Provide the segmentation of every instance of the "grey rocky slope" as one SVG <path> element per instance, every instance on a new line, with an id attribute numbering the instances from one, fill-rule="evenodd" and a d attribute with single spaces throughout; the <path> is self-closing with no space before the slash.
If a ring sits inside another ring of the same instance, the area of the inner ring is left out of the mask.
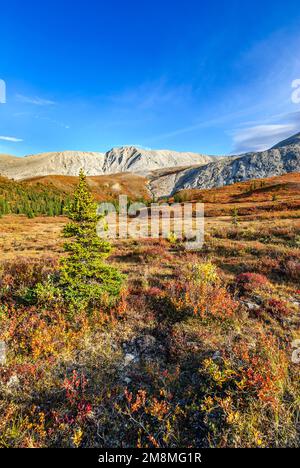
<path id="1" fill-rule="evenodd" d="M 241 181 L 252 179 L 276 176 L 291 172 L 300 172 L 300 132 L 298 134 L 284 141 L 279 143 L 272 148 L 262 152 L 251 152 L 237 156 L 233 156 L 216 161 L 202 166 L 186 168 L 166 174 L 159 171 L 152 173 L 152 177 L 150 183 L 150 190 L 158 197 L 171 195 L 182 189 L 205 188 L 210 188 L 232 184 Z"/>
<path id="2" fill-rule="evenodd" d="M 170 151 L 168 150 L 146 150 L 134 147 L 123 147 L 119 148 L 115 148 L 106 153 L 69 151 L 37 154 L 20 158 L 4 155 L 0 155 L 0 174 L 16 180 L 49 175 L 77 175 L 82 167 L 87 175 L 95 175 L 110 174 L 122 172 L 130 172 L 144 174 L 156 169 L 177 166 L 187 166 L 205 164 L 213 160 L 213 157 L 195 153 Z"/>
<path id="3" fill-rule="evenodd" d="M 65 151 L 66 152 L 49 153 L 45 153 L 23 157 L 4 157 L 0 154 L 0 174 L 16 180 L 30 178 L 38 176 L 54 175 L 78 175 L 80 168 L 83 167 L 88 175 L 95 175 L 102 172 L 102 168 L 104 159 L 104 154 L 99 153 L 87 152 Z"/>
<path id="4" fill-rule="evenodd" d="M 290 138 L 279 143 L 270 149 L 262 152 L 251 152 L 240 155 L 218 158 L 195 153 L 185 153 L 166 150 L 146 150 L 134 147 L 127 147 L 115 148 L 106 153 L 65 151 L 66 152 L 46 153 L 19 158 L 6 155 L 0 155 L 0 174 L 15 179 L 23 179 L 47 175 L 78 175 L 80 168 L 84 169 L 87 175 L 113 174 L 123 172 L 128 172 L 147 175 L 149 179 L 149 188 L 153 195 L 158 197 L 171 195 L 182 189 L 200 188 L 211 188 L 230 184 L 245 180 L 275 176 L 291 172 L 300 172 L 300 132 Z"/>
<path id="5" fill-rule="evenodd" d="M 115 148 L 105 154 L 105 159 L 103 167 L 103 172 L 105 173 L 132 172 L 143 174 L 147 174 L 151 170 L 180 166 L 190 166 L 196 164 L 205 164 L 214 160 L 214 157 L 196 153 L 188 152 L 179 152 L 168 150 L 149 150 L 133 147 L 125 147 L 121 148 Z"/>

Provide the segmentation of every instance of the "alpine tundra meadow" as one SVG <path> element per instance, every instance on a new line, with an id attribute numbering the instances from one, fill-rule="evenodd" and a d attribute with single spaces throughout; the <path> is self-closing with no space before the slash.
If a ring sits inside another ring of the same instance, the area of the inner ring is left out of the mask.
<path id="1" fill-rule="evenodd" d="M 208 464 L 217 458 L 230 461 L 258 460 L 265 452 L 221 449 L 252 449 L 299 448 L 300 431 L 300 61 L 300 14 L 298 1 L 212 2 L 191 0 L 137 1 L 38 2 L 13 0 L 1 6 L 0 118 L 0 448 L 85 448 L 89 451 L 69 451 L 69 460 L 90 464 L 110 463 L 125 466 L 171 463 Z M 44 454 L 40 451 L 22 451 L 22 460 L 40 463 Z M 56 450 L 48 451 L 52 463 L 60 461 L 61 456 Z M 267 450 L 269 462 L 274 450 Z"/>

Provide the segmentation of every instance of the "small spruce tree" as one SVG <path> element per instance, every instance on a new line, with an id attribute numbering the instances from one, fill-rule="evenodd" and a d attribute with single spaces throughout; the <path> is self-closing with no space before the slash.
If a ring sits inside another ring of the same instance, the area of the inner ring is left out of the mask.
<path id="1" fill-rule="evenodd" d="M 115 268 L 108 264 L 104 261 L 111 249 L 110 243 L 97 235 L 97 224 L 102 217 L 97 214 L 97 205 L 89 191 L 83 170 L 81 170 L 79 176 L 79 183 L 75 191 L 73 200 L 66 209 L 70 221 L 65 227 L 63 233 L 65 238 L 71 238 L 70 241 L 65 243 L 64 248 L 68 255 L 61 260 L 60 275 L 60 286 L 62 290 L 63 296 L 74 309 L 92 309 L 101 304 L 110 304 L 119 296 L 124 278 L 122 274 Z"/>
<path id="2" fill-rule="evenodd" d="M 235 206 L 232 210 L 232 224 L 235 226 L 237 226 L 239 222 L 238 211 L 238 210 Z"/>

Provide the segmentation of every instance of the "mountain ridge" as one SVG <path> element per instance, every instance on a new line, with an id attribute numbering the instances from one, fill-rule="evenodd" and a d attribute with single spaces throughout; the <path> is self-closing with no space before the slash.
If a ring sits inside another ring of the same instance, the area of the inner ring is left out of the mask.
<path id="1" fill-rule="evenodd" d="M 180 190 L 197 188 L 208 189 L 233 184 L 239 182 L 248 180 L 282 175 L 287 173 L 300 171 L 300 133 L 298 133 L 267 150 L 260 152 L 250 152 L 235 156 L 219 159 L 204 165 L 196 167 L 186 168 L 171 175 L 152 174 L 152 178 L 150 181 L 150 189 L 159 197 L 170 196 Z"/>
<path id="2" fill-rule="evenodd" d="M 12 156 L 0 155 L 0 174 L 17 180 L 46 175 L 68 175 L 73 176 L 78 175 L 80 169 L 83 168 L 86 174 L 92 176 L 125 172 L 144 174 L 155 169 L 179 166 L 189 166 L 193 164 L 203 164 L 212 161 L 214 157 L 201 154 L 188 152 L 180 152 L 168 150 L 146 150 L 131 146 L 127 147 L 113 148 L 106 153 L 94 152 L 70 151 L 42 153 L 17 158 Z"/>
<path id="3" fill-rule="evenodd" d="M 300 143 L 300 132 L 296 134 L 295 134 L 288 138 L 283 140 L 275 145 L 270 149 L 276 149 L 284 146 L 299 145 Z"/>
<path id="4" fill-rule="evenodd" d="M 242 181 L 286 174 L 292 172 L 300 172 L 300 133 L 296 133 L 267 150 L 259 152 L 248 152 L 243 154 L 217 157 L 198 153 L 173 151 L 169 150 L 147 150 L 132 146 L 113 148 L 106 153 L 73 151 L 42 153 L 19 158 L 7 155 L 0 155 L 0 175 L 19 180 L 52 175 L 75 176 L 82 167 L 88 176 L 107 175 L 126 173 L 138 174 L 147 177 L 149 189 L 154 196 L 158 197 L 171 196 L 179 190 L 199 188 L 207 189 L 231 184 Z"/>

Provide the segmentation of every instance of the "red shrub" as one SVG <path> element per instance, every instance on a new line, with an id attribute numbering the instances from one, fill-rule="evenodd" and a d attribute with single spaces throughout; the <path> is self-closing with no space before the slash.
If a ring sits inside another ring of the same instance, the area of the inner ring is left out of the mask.
<path id="1" fill-rule="evenodd" d="M 240 291 L 244 293 L 245 292 L 249 292 L 253 291 L 257 289 L 265 289 L 269 286 L 269 282 L 266 276 L 265 276 L 261 274 L 246 272 L 248 273 L 243 273 L 239 274 L 236 278 L 236 284 Z"/>
<path id="2" fill-rule="evenodd" d="M 264 311 L 268 313 L 272 316 L 279 319 L 283 317 L 285 317 L 291 314 L 291 310 L 286 302 L 279 299 L 278 299 L 273 298 L 268 300 L 264 306 Z"/>
<path id="3" fill-rule="evenodd" d="M 72 407 L 75 403 L 79 403 L 84 397 L 87 384 L 87 380 L 84 374 L 80 374 L 74 369 L 70 378 L 65 378 L 63 385 L 66 395 L 67 400 Z"/>
<path id="4" fill-rule="evenodd" d="M 3 264 L 3 268 L 0 277 L 0 288 L 2 296 L 7 297 L 11 296 L 12 294 L 16 294 L 23 288 L 31 288 L 40 282 L 44 282 L 50 275 L 54 273 L 57 268 L 57 261 L 52 258 L 29 259 L 21 258 L 16 261 L 8 261 Z"/>
<path id="5" fill-rule="evenodd" d="M 149 297 L 154 297 L 154 298 L 163 296 L 163 290 L 157 287 L 149 287 L 146 291 L 146 295 Z"/>
<path id="6" fill-rule="evenodd" d="M 245 342 L 239 343 L 234 347 L 234 351 L 243 364 L 238 373 L 240 374 L 242 385 L 249 396 L 251 390 L 255 392 L 257 398 L 261 401 L 269 405 L 275 409 L 279 406 L 281 401 L 283 388 L 286 377 L 288 365 L 288 360 L 286 354 L 279 347 L 275 337 L 267 334 L 261 331 L 257 338 L 256 347 L 250 346 Z"/>
<path id="7" fill-rule="evenodd" d="M 165 245 L 157 244 L 159 245 L 150 246 L 146 246 L 139 249 L 139 255 L 142 262 L 150 263 L 157 262 L 162 263 L 160 262 L 165 262 L 172 261 L 172 254 L 163 246 Z"/>

